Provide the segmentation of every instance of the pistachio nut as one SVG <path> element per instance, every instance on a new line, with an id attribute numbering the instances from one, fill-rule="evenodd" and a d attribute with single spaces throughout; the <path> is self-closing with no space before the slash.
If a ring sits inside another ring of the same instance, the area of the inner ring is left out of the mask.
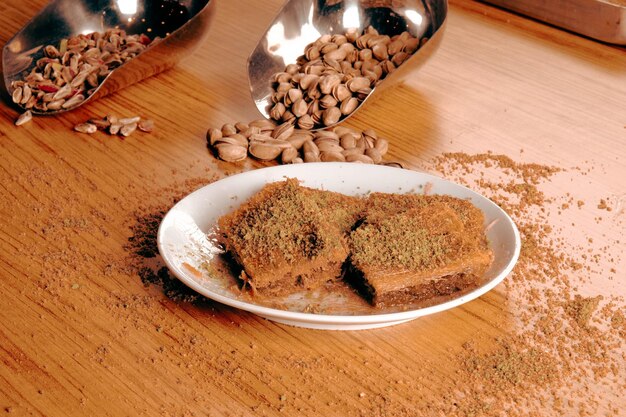
<path id="1" fill-rule="evenodd" d="M 342 153 L 337 151 L 323 151 L 320 155 L 320 160 L 323 162 L 345 162 L 346 160 Z"/>
<path id="2" fill-rule="evenodd" d="M 352 134 L 346 133 L 340 137 L 340 143 L 341 147 L 347 150 L 347 149 L 351 149 L 356 147 L 356 140 Z"/>
<path id="3" fill-rule="evenodd" d="M 235 162 L 244 160 L 247 156 L 247 148 L 237 145 L 226 143 L 216 144 L 215 148 L 217 152 L 219 158 L 225 161 L 230 162 Z"/>
<path id="4" fill-rule="evenodd" d="M 308 105 L 304 99 L 302 97 L 292 104 L 292 110 L 291 110 L 296 117 L 299 118 L 307 114 L 308 109 Z"/>
<path id="5" fill-rule="evenodd" d="M 346 161 L 349 162 L 359 162 L 363 163 L 372 164 L 373 160 L 368 156 L 361 154 L 352 154 L 354 155 L 350 155 L 346 156 Z"/>
<path id="6" fill-rule="evenodd" d="M 221 131 L 223 136 L 229 136 L 237 133 L 237 129 L 235 128 L 233 124 L 227 124 L 229 123 L 222 125 Z"/>
<path id="7" fill-rule="evenodd" d="M 331 107 L 323 111 L 322 116 L 322 120 L 324 125 L 327 126 L 332 125 L 338 122 L 342 115 L 342 114 L 339 108 L 335 107 Z"/>
<path id="8" fill-rule="evenodd" d="M 336 106 L 338 102 L 332 95 L 328 94 L 326 95 L 325 95 L 319 100 L 319 104 L 321 108 L 325 109 Z"/>
<path id="9" fill-rule="evenodd" d="M 392 57 L 391 60 L 394 64 L 396 67 L 401 65 L 409 56 L 409 54 L 405 52 L 401 51 L 402 52 L 399 52 Z"/>
<path id="10" fill-rule="evenodd" d="M 295 127 L 292 123 L 288 122 L 285 122 L 274 129 L 271 135 L 274 138 L 280 140 L 285 140 L 292 135 L 295 129 Z"/>
<path id="11" fill-rule="evenodd" d="M 355 92 L 368 87 L 370 86 L 370 80 L 364 77 L 356 77 L 346 82 L 346 86 L 350 91 Z"/>
<path id="12" fill-rule="evenodd" d="M 317 157 L 319 157 L 320 152 L 317 146 L 311 139 L 304 141 L 302 149 L 305 156 L 307 154 L 313 154 Z"/>
<path id="13" fill-rule="evenodd" d="M 297 124 L 297 125 L 300 129 L 309 130 L 313 128 L 315 124 L 312 118 L 309 114 L 305 114 L 298 119 Z"/>
<path id="14" fill-rule="evenodd" d="M 377 138 L 374 143 L 374 148 L 379 152 L 381 156 L 383 156 L 387 153 L 388 149 L 388 141 L 384 138 Z"/>
<path id="15" fill-rule="evenodd" d="M 320 79 L 319 75 L 311 74 L 307 74 L 301 79 L 299 83 L 300 87 L 304 90 L 308 90 L 311 88 L 316 88 L 318 84 Z"/>
<path id="16" fill-rule="evenodd" d="M 403 49 L 405 44 L 402 40 L 398 39 L 396 39 L 387 44 L 387 51 L 389 55 L 394 55 L 399 52 Z"/>
<path id="17" fill-rule="evenodd" d="M 352 96 L 352 95 L 351 91 L 347 88 L 345 84 L 339 84 L 334 87 L 332 91 L 332 95 L 338 102 L 342 102 L 346 99 Z"/>
<path id="18" fill-rule="evenodd" d="M 304 156 L 303 161 L 308 163 L 309 162 L 320 162 L 320 160 L 319 155 L 312 152 L 304 152 Z"/>
<path id="19" fill-rule="evenodd" d="M 350 97 L 342 102 L 339 108 L 342 115 L 348 115 L 355 111 L 359 104 L 359 103 L 358 99 L 354 97 Z"/>
<path id="20" fill-rule="evenodd" d="M 332 139 L 337 143 L 339 143 L 339 136 L 335 131 L 329 130 L 322 130 L 315 132 L 314 136 L 317 141 L 317 139 L 328 138 Z"/>
<path id="21" fill-rule="evenodd" d="M 341 153 L 344 149 L 338 144 L 328 141 L 324 141 L 320 143 L 316 143 L 320 152 L 320 153 L 329 152 L 336 152 Z"/>
<path id="22" fill-rule="evenodd" d="M 261 142 L 251 142 L 249 149 L 250 154 L 256 158 L 260 160 L 267 161 L 276 159 L 282 152 L 284 148 L 274 145 Z"/>
<path id="23" fill-rule="evenodd" d="M 270 116 L 272 119 L 279 120 L 281 119 L 283 115 L 286 111 L 286 105 L 281 102 L 277 102 L 272 108 L 270 111 Z"/>
<path id="24" fill-rule="evenodd" d="M 219 139 L 214 143 L 218 144 L 223 143 L 228 143 L 239 146 L 246 147 L 248 146 L 248 139 L 244 136 L 240 134 L 235 134 L 229 136 L 223 137 Z"/>
<path id="25" fill-rule="evenodd" d="M 324 60 L 334 60 L 340 62 L 346 59 L 347 54 L 346 50 L 338 48 L 335 49 L 335 50 L 328 52 L 324 54 Z"/>
<path id="26" fill-rule="evenodd" d="M 370 148 L 365 150 L 365 155 L 371 158 L 373 162 L 373 163 L 377 164 L 382 161 L 382 157 L 379 151 L 375 148 Z"/>
<path id="27" fill-rule="evenodd" d="M 389 55 L 387 47 L 384 43 L 380 42 L 382 43 L 376 43 L 372 48 L 372 53 L 375 58 L 381 61 L 384 60 L 388 59 Z"/>
<path id="28" fill-rule="evenodd" d="M 298 131 L 294 131 L 294 132 L 287 140 L 295 149 L 299 150 L 303 145 L 306 140 L 311 140 L 312 136 L 307 132 L 306 132 L 299 130 Z"/>
<path id="29" fill-rule="evenodd" d="M 416 52 L 420 45 L 421 44 L 420 39 L 416 38 L 411 38 L 409 39 L 408 39 L 404 42 L 403 51 L 408 54 L 412 54 Z"/>
<path id="30" fill-rule="evenodd" d="M 284 148 L 281 154 L 281 160 L 283 164 L 291 163 L 291 162 L 299 156 L 298 151 L 294 147 Z"/>

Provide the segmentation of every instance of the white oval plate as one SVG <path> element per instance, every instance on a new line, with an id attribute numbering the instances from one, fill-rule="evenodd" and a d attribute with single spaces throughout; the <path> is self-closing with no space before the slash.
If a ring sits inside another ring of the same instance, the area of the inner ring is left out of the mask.
<path id="1" fill-rule="evenodd" d="M 163 219 L 157 237 L 159 250 L 170 270 L 185 284 L 202 295 L 224 304 L 254 313 L 267 319 L 286 324 L 317 329 L 356 330 L 394 325 L 455 307 L 481 296 L 499 284 L 511 271 L 518 258 L 521 244 L 518 230 L 509 216 L 493 202 L 468 188 L 429 174 L 384 166 L 348 163 L 307 163 L 259 169 L 228 177 L 193 192 L 174 206 Z M 287 177 L 299 179 L 304 186 L 334 191 L 350 195 L 361 195 L 368 192 L 415 193 L 447 194 L 455 197 L 468 199 L 484 213 L 488 239 L 494 254 L 494 261 L 480 285 L 472 290 L 431 301 L 429 305 L 418 305 L 381 311 L 368 305 L 354 294 L 361 301 L 356 301 L 345 294 L 336 296 L 329 292 L 301 293 L 289 296 L 270 304 L 238 290 L 233 275 L 226 279 L 205 266 L 220 250 L 207 236 L 219 217 L 233 210 L 268 183 L 283 180 Z"/>

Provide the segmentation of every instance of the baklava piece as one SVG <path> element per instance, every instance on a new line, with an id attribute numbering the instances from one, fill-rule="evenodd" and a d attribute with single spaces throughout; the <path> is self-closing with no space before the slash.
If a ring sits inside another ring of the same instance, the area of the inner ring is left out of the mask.
<path id="1" fill-rule="evenodd" d="M 350 271 L 351 281 L 372 304 L 379 307 L 412 303 L 443 295 L 448 295 L 477 285 L 492 261 L 492 255 L 485 237 L 482 212 L 468 201 L 447 196 L 401 195 L 374 193 L 368 198 L 364 221 L 350 234 Z"/>
<path id="2" fill-rule="evenodd" d="M 335 280 L 341 277 L 343 264 L 348 255 L 345 234 L 327 216 L 327 212 L 321 210 L 315 198 L 311 198 L 311 190 L 300 186 L 297 180 L 289 179 L 285 181 L 268 184 L 233 213 L 221 217 L 218 222 L 222 242 L 235 261 L 242 267 L 241 279 L 256 291 L 265 295 L 279 295 L 306 289 L 313 289 L 330 280 Z"/>

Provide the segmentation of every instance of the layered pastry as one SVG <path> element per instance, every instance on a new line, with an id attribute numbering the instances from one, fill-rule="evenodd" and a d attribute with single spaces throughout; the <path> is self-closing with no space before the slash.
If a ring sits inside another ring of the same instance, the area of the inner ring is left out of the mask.
<path id="1" fill-rule="evenodd" d="M 269 184 L 235 211 L 219 219 L 218 224 L 222 243 L 242 270 L 240 278 L 254 290 L 267 295 L 278 295 L 305 289 L 313 289 L 330 280 L 336 280 L 342 276 L 342 266 L 348 254 L 346 234 L 356 215 L 350 208 L 359 206 L 350 202 L 356 198 L 303 187 L 294 178 L 283 181 Z"/>
<path id="2" fill-rule="evenodd" d="M 367 208 L 362 222 L 350 235 L 350 281 L 373 305 L 380 307 L 410 303 L 452 293 L 476 286 L 491 263 L 493 257 L 484 233 L 484 220 L 482 212 L 466 200 L 444 196 L 404 195 L 376 193 L 368 197 Z"/>

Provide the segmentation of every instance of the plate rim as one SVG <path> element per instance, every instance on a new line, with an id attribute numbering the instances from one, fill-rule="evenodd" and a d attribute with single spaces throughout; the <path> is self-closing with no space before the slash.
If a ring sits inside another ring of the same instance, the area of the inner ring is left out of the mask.
<path id="1" fill-rule="evenodd" d="M 275 171 L 279 171 L 283 177 L 290 175 L 282 171 L 301 169 L 300 164 L 274 166 L 255 169 L 231 175 L 201 187 L 185 196 L 167 211 L 159 226 L 157 234 L 157 244 L 160 254 L 169 270 L 174 274 L 179 281 L 204 296 L 225 305 L 253 313 L 268 319 L 276 318 L 295 322 L 333 325 L 363 325 L 405 321 L 451 309 L 480 297 L 490 291 L 503 281 L 512 271 L 518 260 L 521 250 L 521 240 L 519 231 L 513 219 L 499 206 L 489 198 L 461 184 L 429 173 L 381 165 L 371 165 L 335 162 L 306 163 L 312 170 L 333 165 L 358 170 L 363 169 L 400 170 L 412 175 L 420 176 L 426 180 L 442 181 L 463 189 L 486 200 L 489 204 L 496 208 L 512 227 L 515 243 L 514 251 L 508 263 L 496 277 L 477 288 L 455 299 L 431 306 L 411 310 L 387 313 L 364 315 L 340 315 L 309 313 L 299 312 L 263 306 L 232 298 L 213 292 L 202 286 L 175 264 L 168 254 L 164 237 L 164 228 L 167 220 L 185 201 L 198 193 L 204 193 L 208 189 L 215 187 L 219 183 L 224 184 L 236 178 L 247 176 L 259 176 L 267 183 L 274 180 L 270 176 Z"/>

